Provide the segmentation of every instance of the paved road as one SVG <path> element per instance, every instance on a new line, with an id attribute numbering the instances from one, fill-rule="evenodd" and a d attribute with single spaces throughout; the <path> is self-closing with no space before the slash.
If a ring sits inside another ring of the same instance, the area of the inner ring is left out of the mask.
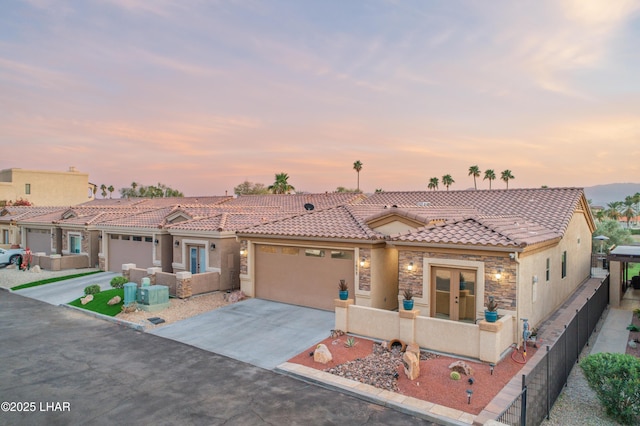
<path id="1" fill-rule="evenodd" d="M 99 284 L 102 290 L 107 290 L 111 289 L 110 282 L 113 277 L 121 275 L 113 272 L 103 272 L 99 273 L 77 278 L 65 280 L 48 284 L 14 291 L 18 294 L 49 303 L 54 305 L 65 304 L 84 296 L 84 288 L 93 284 Z"/>
<path id="2" fill-rule="evenodd" d="M 273 424 L 282 425 L 298 424 L 303 425 L 332 424 L 403 425 L 432 424 L 399 412 L 278 374 L 190 346 L 100 320 L 80 313 L 0 290 L 0 402 L 35 402 L 36 412 L 0 412 L 0 425 L 146 424 L 169 425 L 179 424 L 210 425 L 228 424 L 237 425 Z M 46 403 L 59 403 L 62 409 L 64 401 L 69 403 L 70 412 L 48 412 Z"/>
<path id="3" fill-rule="evenodd" d="M 335 314 L 332 312 L 252 298 L 158 328 L 150 330 L 149 333 L 174 340 L 271 370 L 328 337 L 335 323 Z M 162 317 L 162 311 L 157 314 Z"/>

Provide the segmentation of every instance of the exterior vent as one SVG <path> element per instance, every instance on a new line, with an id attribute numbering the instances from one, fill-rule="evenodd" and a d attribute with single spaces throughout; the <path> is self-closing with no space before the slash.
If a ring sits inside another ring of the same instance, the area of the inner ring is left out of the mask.
<path id="1" fill-rule="evenodd" d="M 314 210 L 315 206 L 314 205 L 310 203 L 308 203 L 304 204 L 304 206 L 305 210 L 309 211 Z"/>
<path id="2" fill-rule="evenodd" d="M 430 205 L 430 202 L 422 201 L 424 202 L 417 202 L 417 206 L 424 207 L 426 207 Z"/>

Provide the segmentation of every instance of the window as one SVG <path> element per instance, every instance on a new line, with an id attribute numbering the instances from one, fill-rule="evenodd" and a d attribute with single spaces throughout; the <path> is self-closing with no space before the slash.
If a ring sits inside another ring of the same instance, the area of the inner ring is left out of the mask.
<path id="1" fill-rule="evenodd" d="M 549 281 L 550 279 L 550 258 L 546 258 L 546 281 Z"/>
<path id="2" fill-rule="evenodd" d="M 351 260 L 353 259 L 352 252 L 338 251 L 332 250 L 331 253 L 331 258 L 336 259 L 340 259 Z"/>
<path id="3" fill-rule="evenodd" d="M 26 183 L 25 186 L 25 194 L 31 194 L 31 185 L 28 183 Z"/>
<path id="4" fill-rule="evenodd" d="M 132 237 L 133 241 L 142 241 L 142 237 L 140 236 L 134 236 Z"/>
<path id="5" fill-rule="evenodd" d="M 2 233 L 2 244 L 9 244 L 9 231 L 7 230 L 3 230 Z"/>
<path id="6" fill-rule="evenodd" d="M 305 252 L 305 256 L 316 257 L 323 257 L 325 256 L 325 252 L 324 250 L 314 249 L 306 249 Z"/>
<path id="7" fill-rule="evenodd" d="M 562 278 L 565 278 L 567 274 L 567 253 L 565 250 L 562 254 Z"/>
<path id="8" fill-rule="evenodd" d="M 79 235 L 74 234 L 70 234 L 69 239 L 69 249 L 71 253 L 80 253 L 81 251 L 81 236 Z"/>
<path id="9" fill-rule="evenodd" d="M 151 242 L 153 241 L 152 238 L 153 237 L 144 237 L 144 241 L 147 242 Z"/>

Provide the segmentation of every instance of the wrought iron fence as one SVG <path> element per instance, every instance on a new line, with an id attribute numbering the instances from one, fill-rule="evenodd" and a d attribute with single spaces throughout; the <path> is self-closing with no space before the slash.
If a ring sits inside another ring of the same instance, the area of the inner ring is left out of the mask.
<path id="1" fill-rule="evenodd" d="M 549 411 L 560 394 L 574 365 L 578 362 L 580 353 L 584 347 L 589 344 L 588 340 L 595 328 L 597 323 L 609 302 L 609 277 L 607 277 L 580 309 L 576 311 L 574 316 L 558 339 L 550 346 L 546 345 L 546 354 L 532 369 L 528 374 L 522 377 L 522 392 L 496 420 L 512 426 L 539 425 L 545 418 L 549 418 Z"/>

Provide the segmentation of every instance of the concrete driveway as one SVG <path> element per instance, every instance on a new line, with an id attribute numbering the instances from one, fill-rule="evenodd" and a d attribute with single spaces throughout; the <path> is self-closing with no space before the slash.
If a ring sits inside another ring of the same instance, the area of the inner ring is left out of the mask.
<path id="1" fill-rule="evenodd" d="M 322 340 L 328 337 L 335 324 L 333 312 L 319 310 L 258 299 L 249 299 L 149 331 L 149 333 L 177 341 L 270 370 Z M 157 316 L 163 317 L 160 311 Z"/>
<path id="2" fill-rule="evenodd" d="M 43 285 L 14 291 L 17 294 L 49 303 L 55 305 L 66 304 L 80 297 L 84 296 L 84 288 L 93 284 L 99 284 L 102 290 L 106 290 L 111 289 L 110 282 L 113 277 L 121 275 L 113 272 L 103 272 L 86 276 Z"/>

